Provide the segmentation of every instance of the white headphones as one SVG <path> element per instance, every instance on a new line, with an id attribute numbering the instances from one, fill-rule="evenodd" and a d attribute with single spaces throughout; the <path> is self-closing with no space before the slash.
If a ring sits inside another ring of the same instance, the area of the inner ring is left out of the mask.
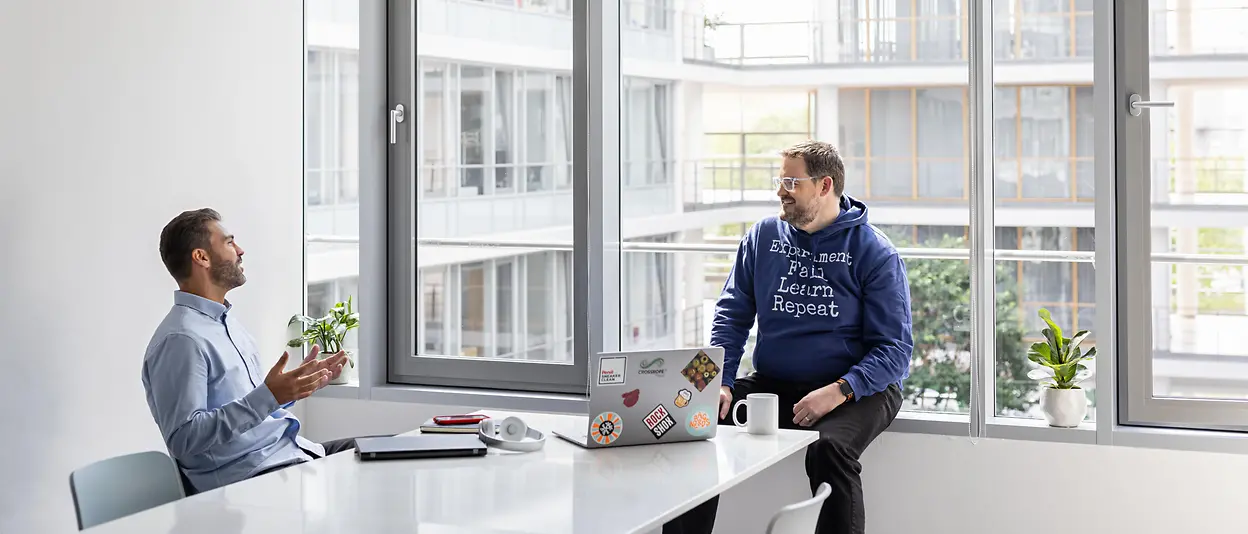
<path id="1" fill-rule="evenodd" d="M 501 449 L 522 452 L 530 452 L 542 449 L 546 438 L 545 434 L 533 428 L 529 428 L 525 422 L 517 417 L 508 417 L 496 424 L 493 419 L 485 419 L 480 422 L 479 431 L 479 438 L 488 445 L 497 447 Z"/>

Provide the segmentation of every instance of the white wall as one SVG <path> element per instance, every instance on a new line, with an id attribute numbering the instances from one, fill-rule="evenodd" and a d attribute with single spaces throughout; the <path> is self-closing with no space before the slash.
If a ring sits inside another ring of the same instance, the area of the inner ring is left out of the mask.
<path id="1" fill-rule="evenodd" d="M 1050 534 L 1054 532 L 1160 534 L 1183 532 L 1215 534 L 1248 532 L 1248 521 L 1243 516 L 1244 480 L 1248 480 L 1248 456 L 1200 452 L 982 439 L 975 445 L 965 438 L 912 434 L 886 433 L 869 451 L 864 461 L 864 475 L 867 492 L 869 532 Z"/>
<path id="2" fill-rule="evenodd" d="M 157 245 L 161 227 L 181 210 L 210 206 L 220 210 L 246 252 L 248 283 L 230 296 L 270 363 L 282 352 L 285 320 L 301 306 L 302 102 L 302 3 L 297 0 L 207 0 L 170 2 L 165 0 L 21 0 L 0 2 L 0 63 L 0 295 L 6 379 L 0 389 L 0 532 L 63 532 L 76 530 L 67 477 L 72 469 L 115 455 L 164 447 L 147 408 L 139 374 L 144 349 L 154 328 L 169 308 L 175 286 L 160 262 Z"/>

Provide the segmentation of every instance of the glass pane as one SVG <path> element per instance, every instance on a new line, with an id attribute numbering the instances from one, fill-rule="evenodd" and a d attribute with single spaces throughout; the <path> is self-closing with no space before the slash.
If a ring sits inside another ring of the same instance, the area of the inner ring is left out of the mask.
<path id="1" fill-rule="evenodd" d="M 446 277 L 443 268 L 437 268 L 422 273 L 421 296 L 422 301 L 421 318 L 423 322 L 423 352 L 431 354 L 445 354 L 445 347 L 444 343 L 447 335 L 447 325 L 445 319 L 447 313 L 446 288 Z"/>
<path id="2" fill-rule="evenodd" d="M 349 45 L 329 34 L 353 34 L 359 31 L 358 5 L 326 0 L 309 0 L 306 4 L 306 24 L 308 28 L 333 28 L 333 32 L 307 31 L 305 94 L 305 174 L 304 251 L 306 294 L 306 315 L 321 318 L 338 303 L 350 300 L 357 311 L 361 304 L 358 292 L 359 264 L 360 121 L 360 49 L 353 44 Z M 350 350 L 358 349 L 358 336 L 352 330 L 343 340 L 344 348 Z M 355 372 L 346 370 L 345 377 L 354 381 Z"/>
<path id="3" fill-rule="evenodd" d="M 551 322 L 553 315 L 552 281 L 553 277 L 550 253 L 540 253 L 526 256 L 527 275 L 526 292 L 527 307 L 527 319 L 525 323 L 526 352 L 525 359 L 542 361 L 551 359 L 552 353 Z"/>
<path id="4" fill-rule="evenodd" d="M 965 85 L 908 76 L 911 61 L 947 62 L 953 70 L 965 55 L 964 0 L 828 0 L 814 10 L 809 2 L 777 2 L 760 7 L 743 1 L 738 9 L 725 5 L 723 21 L 708 30 L 699 16 L 684 35 L 684 58 L 747 65 L 778 65 L 796 62 L 874 62 L 898 83 L 862 84 L 850 79 L 828 88 L 781 79 L 772 87 L 759 87 L 738 69 L 728 70 L 713 84 L 623 79 L 619 122 L 621 141 L 621 237 L 628 244 L 660 243 L 685 250 L 658 252 L 627 250 L 621 254 L 620 303 L 623 347 L 697 346 L 710 342 L 718 304 L 743 236 L 763 214 L 781 213 L 780 192 L 771 180 L 785 168 L 779 152 L 806 140 L 825 141 L 837 149 L 844 174 L 844 193 L 867 205 L 872 218 L 897 246 L 926 246 L 965 249 L 967 205 L 962 200 L 967 192 Z M 905 393 L 905 409 L 965 413 L 969 408 L 969 262 L 963 259 L 924 260 L 905 258 L 911 293 L 913 348 L 909 351 L 910 367 Z M 769 307 L 780 295 L 780 277 L 793 284 L 793 277 L 782 275 L 757 283 L 755 328 L 748 334 L 737 375 L 753 372 L 755 341 L 773 335 L 765 325 L 776 316 Z M 671 182 L 642 178 L 640 160 L 655 161 L 656 153 L 678 162 Z M 636 56 L 651 44 L 628 39 L 631 26 L 622 21 L 622 57 Z M 862 343 L 864 333 L 858 320 L 843 319 L 846 347 Z M 937 203 L 936 222 L 917 214 Z M 802 301 L 816 306 L 827 303 L 811 297 Z M 657 105 L 663 94 L 671 95 L 670 104 Z M 813 279 L 807 287 L 829 287 Z"/>
<path id="5" fill-rule="evenodd" d="M 997 227 L 995 237 L 998 250 L 1018 251 L 996 261 L 995 338 L 996 343 L 995 414 L 999 416 L 1043 419 L 1039 400 L 1050 379 L 1030 379 L 1028 373 L 1042 367 L 1027 358 L 1031 344 L 1046 341 L 1043 331 L 1049 327 L 1040 314 L 1045 311 L 1066 338 L 1085 328 L 1091 332 L 1079 345 L 1084 352 L 1096 346 L 1095 318 L 1094 215 L 1095 176 L 1092 86 L 1047 81 L 1042 77 L 1025 86 L 998 85 L 994 93 L 994 130 L 996 221 L 1029 221 L 1030 227 Z M 1077 45 L 1082 55 L 1091 56 L 1091 24 L 1076 32 L 1076 3 L 1066 0 L 1022 0 L 996 3 L 995 36 L 1007 38 L 1009 47 L 995 56 L 998 65 L 1015 60 L 1064 60 L 1074 55 Z M 1089 399 L 1085 421 L 1094 419 L 1095 383 L 1086 373 L 1073 382 Z M 1076 258 L 1052 256 L 1052 252 L 1083 252 Z M 1043 219 L 1033 216 L 1040 208 L 1051 214 Z M 1093 361 L 1086 361 L 1087 370 L 1094 370 Z"/>
<path id="6" fill-rule="evenodd" d="M 554 77 L 547 74 L 530 71 L 526 73 L 524 95 L 526 157 L 529 164 L 526 170 L 526 190 L 532 192 L 548 190 L 552 188 L 554 166 L 550 165 L 552 157 L 548 134 L 549 129 L 547 122 L 552 102 Z"/>
<path id="7" fill-rule="evenodd" d="M 515 183 L 514 150 L 512 144 L 513 131 L 516 124 L 514 104 L 515 93 L 514 82 L 514 76 L 512 72 L 499 70 L 495 75 L 494 133 L 495 192 L 501 191 L 510 192 L 514 187 Z"/>
<path id="8" fill-rule="evenodd" d="M 466 265 L 462 266 L 460 279 L 461 293 L 459 302 L 461 339 L 459 352 L 461 356 L 477 357 L 487 356 L 488 338 L 486 319 L 485 267 L 481 263 Z"/>
<path id="9" fill-rule="evenodd" d="M 1149 100 L 1174 101 L 1174 108 L 1147 111 L 1150 124 L 1152 226 L 1151 231 L 1152 369 L 1153 396 L 1171 398 L 1248 400 L 1248 381 L 1243 379 L 1248 353 L 1248 263 L 1241 261 L 1248 252 L 1246 244 L 1248 204 L 1248 110 L 1243 103 L 1248 96 L 1248 85 L 1236 67 L 1233 81 L 1203 81 L 1197 70 L 1198 54 L 1215 63 L 1248 50 L 1248 0 L 1171 3 L 1151 11 L 1152 58 Z"/>
<path id="10" fill-rule="evenodd" d="M 422 88 L 421 127 L 418 134 L 421 138 L 420 165 L 418 172 L 419 194 L 425 197 L 445 197 L 450 189 L 447 179 L 450 166 L 447 129 L 450 123 L 447 115 L 450 104 L 445 86 L 448 79 L 446 65 L 429 62 L 421 66 Z"/>
<path id="11" fill-rule="evenodd" d="M 423 274 L 418 328 L 416 377 L 426 368 L 433 377 L 482 381 L 486 376 L 456 376 L 465 366 L 427 360 L 423 357 L 496 359 L 508 362 L 572 363 L 572 327 L 565 317 L 572 317 L 572 270 L 561 265 L 572 253 L 548 250 L 573 243 L 573 93 L 570 66 L 544 68 L 546 61 L 523 61 L 468 52 L 432 55 L 424 46 L 416 50 L 418 108 L 416 150 L 418 166 L 415 206 L 416 263 Z M 541 56 L 559 57 L 570 54 L 572 33 L 571 2 L 564 0 L 418 3 L 417 36 L 459 43 L 461 52 L 499 49 L 532 51 Z M 518 383 L 556 379 L 539 377 L 527 368 L 513 377 Z M 642 18 L 654 27 L 664 11 L 647 7 Z M 541 368 L 552 377 L 563 377 L 568 368 Z M 504 245 L 519 240 L 540 245 L 524 249 Z"/>
<path id="12" fill-rule="evenodd" d="M 857 89 L 840 89 L 838 99 L 839 104 L 838 115 L 839 138 L 845 140 L 840 147 L 843 155 L 848 158 L 861 158 L 866 156 L 866 132 L 867 110 L 865 102 L 865 91 Z"/>
<path id="13" fill-rule="evenodd" d="M 514 279 L 514 263 L 510 261 L 497 263 L 496 272 L 495 329 L 497 334 L 496 341 L 498 356 L 503 357 L 514 355 L 514 329 L 513 322 L 516 315 L 516 300 L 514 294 L 516 286 Z"/>
<path id="14" fill-rule="evenodd" d="M 904 159 L 877 159 L 869 161 L 869 178 L 871 198 L 910 199 L 914 197 L 913 167 L 914 161 L 908 157 Z"/>
<path id="15" fill-rule="evenodd" d="M 965 153 L 964 92 L 963 88 L 937 88 L 916 90 L 917 151 L 918 193 L 919 198 L 962 198 L 965 191 L 963 164 L 963 157 Z"/>
<path id="16" fill-rule="evenodd" d="M 622 257 L 621 269 L 622 287 L 621 295 L 623 336 L 621 345 L 626 350 L 639 350 L 669 348 L 679 340 L 674 326 L 681 316 L 672 307 L 673 302 L 672 287 L 674 283 L 672 268 L 673 254 L 646 252 L 626 252 Z M 671 242 L 675 236 L 666 235 L 633 239 L 632 242 Z"/>

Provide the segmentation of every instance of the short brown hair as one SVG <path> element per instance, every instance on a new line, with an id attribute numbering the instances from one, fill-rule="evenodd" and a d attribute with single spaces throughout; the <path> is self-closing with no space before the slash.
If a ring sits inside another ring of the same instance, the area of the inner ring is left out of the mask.
<path id="1" fill-rule="evenodd" d="M 178 215 L 163 228 L 160 236 L 159 249 L 162 261 L 173 278 L 180 282 L 190 277 L 191 271 L 191 253 L 198 248 L 209 250 L 211 246 L 211 230 L 207 223 L 221 220 L 220 214 L 211 208 L 203 208 L 198 210 L 186 211 Z"/>
<path id="2" fill-rule="evenodd" d="M 833 192 L 838 196 L 842 195 L 845 185 L 845 170 L 844 163 L 837 149 L 829 143 L 811 140 L 807 140 L 798 143 L 782 151 L 781 155 L 786 158 L 799 158 L 804 162 L 807 172 L 811 177 L 818 178 L 825 176 L 831 177 L 833 183 Z"/>

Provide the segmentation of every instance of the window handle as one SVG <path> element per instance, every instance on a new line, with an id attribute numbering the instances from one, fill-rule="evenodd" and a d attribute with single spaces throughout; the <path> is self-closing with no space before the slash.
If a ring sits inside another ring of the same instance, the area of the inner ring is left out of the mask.
<path id="1" fill-rule="evenodd" d="M 1128 98 L 1129 108 L 1129 113 L 1133 116 L 1140 116 L 1144 108 L 1175 107 L 1174 101 L 1144 101 L 1138 93 L 1131 93 Z"/>
<path id="2" fill-rule="evenodd" d="M 389 140 L 390 144 L 397 144 L 397 124 L 404 122 L 405 114 L 405 107 L 401 104 L 397 104 L 394 109 L 390 110 L 389 115 Z"/>

